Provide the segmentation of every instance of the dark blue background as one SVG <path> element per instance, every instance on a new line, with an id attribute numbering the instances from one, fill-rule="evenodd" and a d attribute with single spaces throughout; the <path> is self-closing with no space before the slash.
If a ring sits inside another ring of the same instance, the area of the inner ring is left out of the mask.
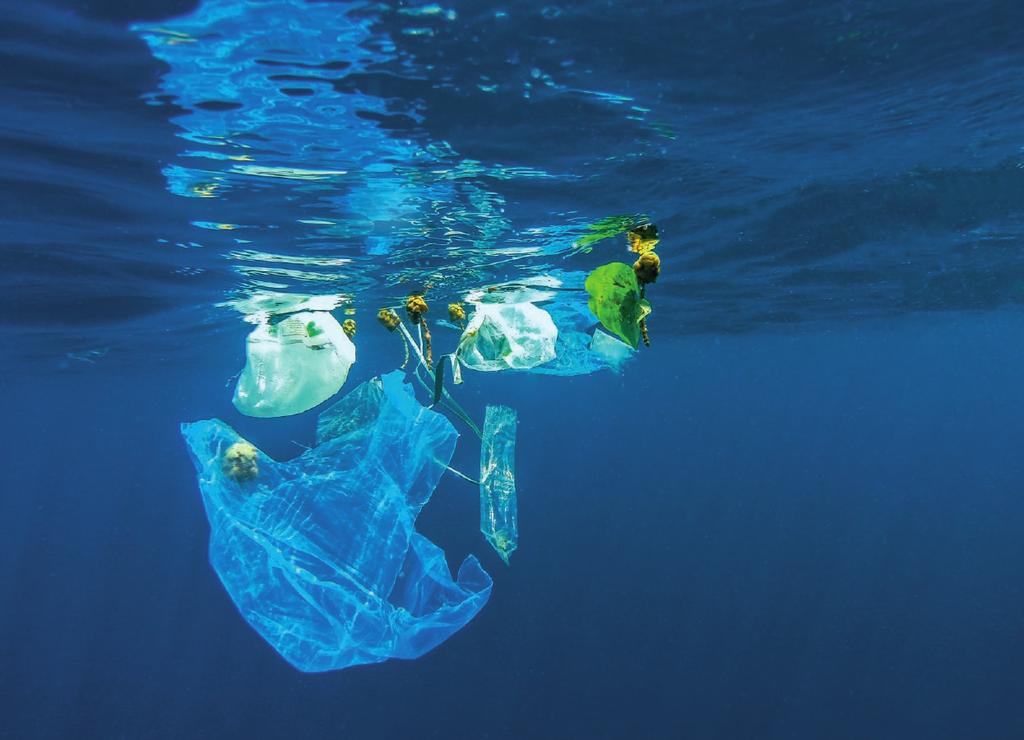
<path id="1" fill-rule="evenodd" d="M 520 548 L 507 570 L 476 534 L 476 489 L 446 478 L 420 522 L 458 560 L 468 549 L 481 555 L 497 581 L 491 603 L 468 627 L 425 658 L 320 675 L 297 674 L 243 624 L 205 560 L 207 526 L 177 422 L 218 413 L 279 456 L 312 434 L 307 417 L 274 427 L 240 419 L 229 406 L 222 381 L 242 359 L 209 348 L 210 359 L 184 366 L 167 363 L 6 377 L 1 498 L 5 561 L 0 577 L 0 679 L 5 737 L 503 737 L 1018 738 L 1024 730 L 1021 556 L 1024 398 L 1020 392 L 1024 316 L 961 315 L 786 334 L 658 341 L 621 378 L 606 374 L 573 380 L 526 376 L 469 379 L 463 395 L 476 414 L 483 399 L 510 402 L 519 409 Z M 457 464 L 471 471 L 476 447 L 464 436 Z M 380 340 L 367 342 L 365 352 L 399 351 Z"/>
<path id="2" fill-rule="evenodd" d="M 307 676 L 290 669 L 240 618 L 206 561 L 207 524 L 178 423 L 218 415 L 276 457 L 288 457 L 313 440 L 311 415 L 269 422 L 241 418 L 230 404 L 230 378 L 242 367 L 246 324 L 214 304 L 238 286 L 230 265 L 216 249 L 175 250 L 155 242 L 196 239 L 187 222 L 271 212 L 276 198 L 203 203 L 170 195 L 160 169 L 182 153 L 175 107 L 145 105 L 166 70 L 125 23 L 188 11 L 189 3 L 5 3 L 0 42 L 0 419 L 0 738 L 596 738 L 1017 740 L 1024 736 L 1024 462 L 1024 367 L 1021 54 L 1014 32 L 1024 20 L 1019 2 L 800 3 L 590 3 L 566 8 L 514 2 L 506 26 L 462 1 L 452 37 L 398 38 L 410 57 L 452 76 L 452 86 L 435 91 L 432 78 L 354 80 L 386 97 L 426 99 L 422 134 L 480 159 L 587 175 L 577 180 L 487 182 L 502 192 L 514 227 L 559 223 L 559 208 L 585 219 L 645 210 L 663 226 L 665 277 L 651 290 L 653 343 L 618 377 L 468 376 L 458 396 L 479 420 L 485 403 L 505 402 L 519 409 L 520 548 L 507 569 L 479 537 L 476 488 L 446 477 L 419 524 L 455 561 L 474 551 L 496 579 L 493 597 L 477 619 L 423 659 Z M 637 129 L 594 103 L 473 93 L 479 72 L 507 73 L 509 88 L 571 55 L 606 89 L 629 92 L 677 134 L 675 140 Z M 360 361 L 348 386 L 400 363 L 398 343 L 361 315 Z M 455 466 L 472 472 L 479 456 L 473 438 L 462 437 Z M 522 64 L 504 65 L 513 46 Z"/>

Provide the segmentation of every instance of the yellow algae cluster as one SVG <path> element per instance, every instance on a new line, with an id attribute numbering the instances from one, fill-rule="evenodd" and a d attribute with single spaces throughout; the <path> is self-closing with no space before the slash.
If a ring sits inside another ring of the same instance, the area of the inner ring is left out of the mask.
<path id="1" fill-rule="evenodd" d="M 222 470 L 226 476 L 239 483 L 251 481 L 258 477 L 259 471 L 257 450 L 250 442 L 240 441 L 231 445 L 224 454 L 222 461 Z"/>
<path id="2" fill-rule="evenodd" d="M 406 309 L 413 324 L 419 323 L 423 314 L 428 312 L 428 306 L 422 295 L 410 295 L 406 301 Z"/>
<path id="3" fill-rule="evenodd" d="M 461 323 L 465 322 L 466 318 L 466 314 L 465 309 L 461 303 L 449 303 L 448 308 L 449 316 L 452 322 Z"/>

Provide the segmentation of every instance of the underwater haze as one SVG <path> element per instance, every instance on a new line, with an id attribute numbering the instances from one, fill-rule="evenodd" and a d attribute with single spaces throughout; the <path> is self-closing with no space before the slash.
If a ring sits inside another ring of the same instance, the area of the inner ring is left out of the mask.
<path id="1" fill-rule="evenodd" d="M 1016 0 L 732 0 L 426 3 L 350 0 L 0 0 L 0 535 L 0 738 L 206 738 L 684 738 L 696 740 L 1019 740 L 1024 737 L 1024 174 L 1024 4 Z M 600 284 L 608 263 L 622 263 L 628 286 Z M 661 259 L 656 282 L 632 267 L 646 253 Z M 426 314 L 404 310 L 410 295 L 430 302 Z M 380 308 L 394 309 L 398 331 L 377 321 Z M 335 329 L 354 319 L 351 343 Z"/>

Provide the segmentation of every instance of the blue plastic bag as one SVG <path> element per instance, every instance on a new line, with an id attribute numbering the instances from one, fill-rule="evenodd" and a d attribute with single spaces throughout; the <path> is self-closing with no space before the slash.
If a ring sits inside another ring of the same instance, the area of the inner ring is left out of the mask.
<path id="1" fill-rule="evenodd" d="M 453 581 L 443 551 L 413 529 L 417 515 L 430 497 L 453 452 L 458 433 L 445 417 L 420 405 L 397 371 L 357 387 L 321 416 L 316 447 L 289 462 L 276 462 L 246 443 L 219 419 L 181 425 L 199 475 L 199 484 L 210 525 L 210 561 L 242 616 L 289 662 L 303 672 L 327 671 L 394 658 L 414 659 L 435 647 L 471 620 L 489 599 L 492 581 L 474 556 L 467 557 Z"/>

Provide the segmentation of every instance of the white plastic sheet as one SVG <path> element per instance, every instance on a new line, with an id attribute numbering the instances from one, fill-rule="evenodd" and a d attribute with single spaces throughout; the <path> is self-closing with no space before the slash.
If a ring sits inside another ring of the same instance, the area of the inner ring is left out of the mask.
<path id="1" fill-rule="evenodd" d="M 233 400 L 240 413 L 256 417 L 277 417 L 297 414 L 310 409 L 331 397 L 342 387 L 356 358 L 355 347 L 334 317 L 328 312 L 300 312 L 276 323 L 262 323 L 247 337 L 247 361 L 236 386 Z"/>
<path id="2" fill-rule="evenodd" d="M 458 353 L 459 358 L 466 367 L 480 371 L 527 370 L 536 367 L 554 359 L 558 330 L 549 313 L 529 302 L 516 303 L 484 303 L 478 304 L 461 338 Z"/>

